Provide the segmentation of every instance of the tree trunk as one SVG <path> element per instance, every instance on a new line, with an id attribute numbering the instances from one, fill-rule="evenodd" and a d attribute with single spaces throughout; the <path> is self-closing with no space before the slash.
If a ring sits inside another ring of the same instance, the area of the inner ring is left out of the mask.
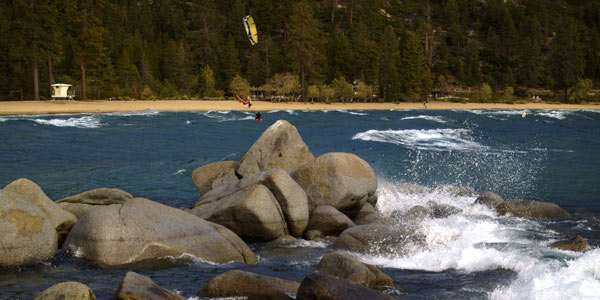
<path id="1" fill-rule="evenodd" d="M 302 102 L 305 98 L 305 70 L 303 62 L 301 65 L 301 71 L 300 69 L 301 75 L 301 92 Z"/>
<path id="2" fill-rule="evenodd" d="M 34 61 L 33 64 L 33 74 L 34 96 L 34 100 L 40 100 L 39 95 L 39 91 L 38 72 L 38 66 L 37 61 Z"/>
<path id="3" fill-rule="evenodd" d="M 354 0 L 351 1 L 350 14 L 350 25 L 352 25 L 353 21 L 353 6 Z"/>
<path id="4" fill-rule="evenodd" d="M 52 66 L 52 62 L 51 58 L 48 58 L 47 64 L 48 68 L 49 87 L 49 95 L 50 99 L 53 99 L 52 96 L 54 92 L 53 87 L 50 85 L 54 84 Z"/>
<path id="5" fill-rule="evenodd" d="M 81 77 L 81 100 L 87 100 L 86 93 L 86 86 L 85 67 L 85 59 L 83 58 L 80 59 Z"/>

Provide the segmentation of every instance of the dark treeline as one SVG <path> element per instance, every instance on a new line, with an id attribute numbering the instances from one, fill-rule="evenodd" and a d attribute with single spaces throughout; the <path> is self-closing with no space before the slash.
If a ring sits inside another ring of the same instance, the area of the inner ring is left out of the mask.
<path id="1" fill-rule="evenodd" d="M 302 94 L 304 99 L 349 98 L 347 86 L 355 83 L 355 97 L 369 99 L 373 94 L 385 101 L 417 100 L 433 90 L 442 91 L 452 88 L 476 91 L 484 100 L 486 92 L 504 93 L 508 91 L 524 97 L 528 89 L 551 89 L 563 99 L 576 99 L 577 89 L 587 91 L 600 80 L 600 1 L 574 0 L 324 0 L 204 0 L 186 1 L 164 0 L 5 0 L 0 3 L 0 99 L 17 100 L 22 87 L 26 99 L 49 99 L 51 82 L 70 83 L 79 98 L 131 97 L 136 99 L 171 98 L 217 98 L 248 90 L 244 86 L 260 87 L 275 94 Z M 255 18 L 259 34 L 259 44 L 250 46 L 241 18 L 249 14 Z"/>

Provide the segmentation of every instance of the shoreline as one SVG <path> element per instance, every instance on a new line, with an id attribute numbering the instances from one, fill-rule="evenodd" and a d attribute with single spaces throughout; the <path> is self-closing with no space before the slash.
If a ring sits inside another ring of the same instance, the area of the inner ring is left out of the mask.
<path id="1" fill-rule="evenodd" d="M 600 110 L 600 104 L 560 104 L 538 103 L 513 104 L 497 103 L 470 103 L 428 102 L 425 109 L 422 102 L 380 103 L 336 103 L 284 102 L 254 101 L 251 109 L 235 100 L 170 100 L 148 101 L 118 101 L 96 100 L 87 101 L 69 100 L 51 100 L 47 101 L 0 101 L 0 116 L 22 115 L 61 114 L 94 113 L 132 112 L 139 111 L 197 112 L 216 111 L 248 111 L 257 112 L 285 110 L 319 111 L 323 110 L 468 110 Z"/>

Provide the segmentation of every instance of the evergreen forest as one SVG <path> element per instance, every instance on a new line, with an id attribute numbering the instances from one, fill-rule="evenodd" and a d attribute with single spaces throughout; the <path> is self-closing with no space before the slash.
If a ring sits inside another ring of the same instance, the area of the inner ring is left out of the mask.
<path id="1" fill-rule="evenodd" d="M 0 100 L 18 100 L 22 92 L 24 99 L 50 99 L 51 83 L 70 83 L 77 99 L 225 99 L 259 90 L 272 97 L 293 97 L 302 101 L 420 101 L 432 93 L 462 95 L 481 101 L 510 100 L 514 97 L 526 98 L 542 93 L 555 101 L 574 102 L 595 100 L 591 92 L 600 82 L 600 1 L 579 0 L 207 0 L 5 0 L 0 2 Z M 250 14 L 256 22 L 259 41 L 255 46 L 249 42 L 242 19 Z"/>

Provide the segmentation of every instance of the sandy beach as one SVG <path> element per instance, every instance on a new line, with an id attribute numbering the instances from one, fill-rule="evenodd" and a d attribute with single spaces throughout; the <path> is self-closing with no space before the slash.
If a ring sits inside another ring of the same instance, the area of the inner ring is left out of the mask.
<path id="1" fill-rule="evenodd" d="M 423 103 L 335 103 L 331 104 L 298 102 L 280 102 L 254 101 L 251 108 L 236 101 L 174 100 L 165 100 L 161 101 L 22 101 L 10 101 L 0 102 L 0 115 L 27 115 L 77 113 L 99 113 L 145 111 L 228 111 L 232 110 L 247 111 L 301 110 L 306 111 L 329 110 L 409 110 L 424 109 Z M 600 104 L 557 104 L 537 103 L 515 104 L 489 103 L 465 103 L 427 102 L 427 110 L 600 110 Z"/>

